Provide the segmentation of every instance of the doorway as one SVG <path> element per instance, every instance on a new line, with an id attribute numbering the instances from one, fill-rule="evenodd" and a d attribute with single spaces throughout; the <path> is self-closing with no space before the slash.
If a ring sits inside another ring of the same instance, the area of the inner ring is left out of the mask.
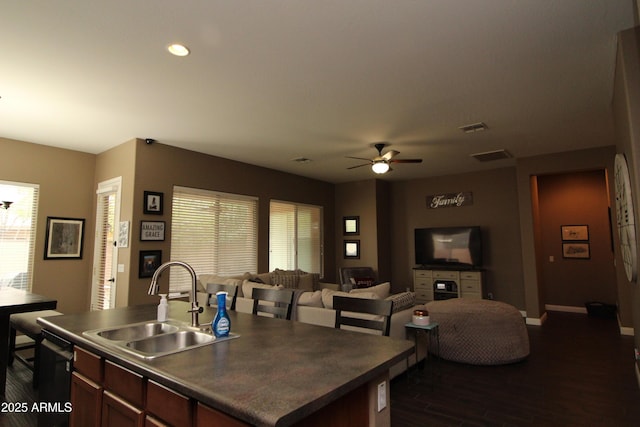
<path id="1" fill-rule="evenodd" d="M 538 269 L 540 300 L 547 310 L 578 312 L 586 312 L 585 303 L 595 301 L 613 304 L 617 303 L 617 291 L 607 173 L 604 169 L 536 176 L 537 200 L 534 204 L 538 210 L 535 223 L 536 229 L 536 254 Z"/>

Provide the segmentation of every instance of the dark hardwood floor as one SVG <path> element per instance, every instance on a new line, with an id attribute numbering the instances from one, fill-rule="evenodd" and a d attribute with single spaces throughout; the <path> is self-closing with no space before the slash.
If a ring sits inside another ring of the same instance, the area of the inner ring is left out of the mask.
<path id="1" fill-rule="evenodd" d="M 438 374 L 433 381 L 428 369 L 423 372 L 414 370 L 393 380 L 391 384 L 391 417 L 393 427 L 459 426 L 640 426 L 640 391 L 634 374 L 633 337 L 619 335 L 617 320 L 594 318 L 579 314 L 551 312 L 544 326 L 530 326 L 531 355 L 526 361 L 512 365 L 481 367 L 438 360 Z M 18 362 L 8 370 L 7 392 L 2 402 L 33 402 L 38 397 L 31 387 L 31 372 Z M 0 413 L 0 427 L 30 427 L 36 425 L 36 413 L 16 414 Z"/>
<path id="2" fill-rule="evenodd" d="M 416 371 L 393 380 L 391 386 L 392 426 L 640 426 L 640 390 L 636 381 L 633 354 L 633 336 L 619 336 L 617 320 L 590 317 L 583 314 L 549 312 L 547 321 L 541 326 L 528 326 L 532 353 L 526 361 L 506 366 L 472 366 L 440 360 L 439 373 L 434 380 L 425 372 Z"/>

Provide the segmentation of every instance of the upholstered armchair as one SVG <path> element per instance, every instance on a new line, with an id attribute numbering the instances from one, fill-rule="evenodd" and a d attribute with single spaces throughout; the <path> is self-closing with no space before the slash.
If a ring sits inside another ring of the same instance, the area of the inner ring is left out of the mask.
<path id="1" fill-rule="evenodd" d="M 343 291 L 348 291 L 356 287 L 365 287 L 377 284 L 377 276 L 372 267 L 343 267 L 339 269 L 340 277 L 340 283 Z"/>

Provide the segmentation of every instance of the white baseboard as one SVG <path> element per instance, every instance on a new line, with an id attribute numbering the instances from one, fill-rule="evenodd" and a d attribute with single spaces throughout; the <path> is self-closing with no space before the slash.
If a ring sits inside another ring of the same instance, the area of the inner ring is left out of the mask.
<path id="1" fill-rule="evenodd" d="M 526 323 L 527 325 L 540 326 L 546 321 L 547 315 L 545 311 L 540 318 L 535 318 L 527 317 L 526 319 Z"/>

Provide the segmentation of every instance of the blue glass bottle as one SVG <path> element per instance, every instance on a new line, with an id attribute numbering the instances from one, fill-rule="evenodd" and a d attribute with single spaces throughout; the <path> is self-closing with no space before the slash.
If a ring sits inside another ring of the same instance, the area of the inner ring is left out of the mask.
<path id="1" fill-rule="evenodd" d="M 231 323 L 226 308 L 226 300 L 228 293 L 224 291 L 216 292 L 217 304 L 218 309 L 214 319 L 212 323 L 212 329 L 214 334 L 216 338 L 223 337 L 229 337 Z"/>

